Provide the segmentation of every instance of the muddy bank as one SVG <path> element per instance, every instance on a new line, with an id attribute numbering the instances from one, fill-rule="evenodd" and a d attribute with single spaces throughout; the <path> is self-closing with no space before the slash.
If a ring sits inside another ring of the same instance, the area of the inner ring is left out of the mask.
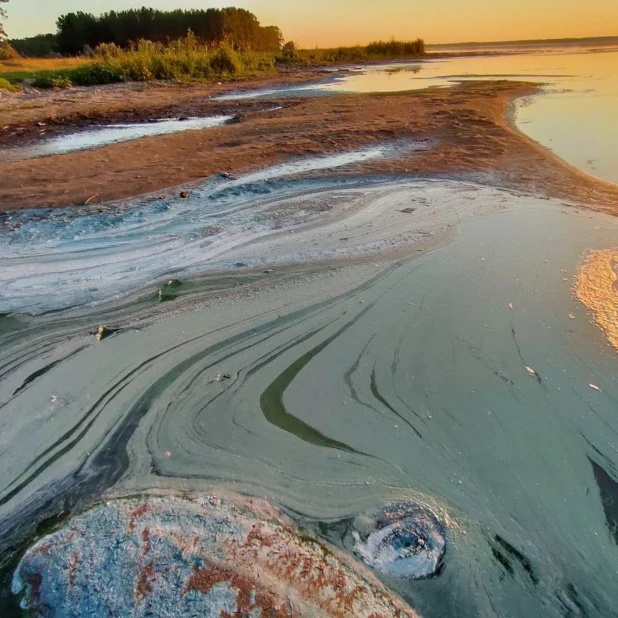
<path id="1" fill-rule="evenodd" d="M 191 110 L 193 105 L 199 105 L 200 100 L 247 88 L 277 87 L 292 84 L 305 84 L 322 79 L 331 72 L 301 68 L 300 70 L 282 70 L 277 73 L 221 82 L 187 84 L 167 82 L 134 82 L 101 86 L 38 90 L 29 88 L 24 92 L 5 96 L 0 101 L 2 117 L 0 140 L 6 140 L 9 134 L 20 127 L 24 132 L 37 130 L 37 122 L 48 122 L 79 126 L 94 120 L 98 121 L 110 117 L 118 121 L 129 121 L 177 115 Z"/>
<path id="2" fill-rule="evenodd" d="M 437 145 L 421 157 L 413 156 L 355 165 L 339 171 L 339 175 L 405 174 L 410 177 L 436 176 L 464 178 L 584 203 L 599 210 L 615 213 L 618 200 L 618 187 L 587 176 L 514 129 L 509 121 L 509 111 L 513 98 L 533 93 L 535 85 L 505 81 L 464 83 L 448 90 L 432 89 L 410 93 L 341 95 L 328 97 L 260 101 L 259 105 L 284 106 L 278 111 L 255 112 L 256 102 L 234 102 L 237 111 L 248 105 L 253 112 L 241 117 L 238 123 L 205 131 L 180 133 L 108 146 L 94 150 L 36 160 L 0 163 L 3 189 L 0 207 L 4 210 L 62 206 L 83 204 L 92 195 L 95 203 L 160 191 L 183 184 L 189 185 L 218 172 L 242 173 L 295 158 L 338 152 L 400 140 L 430 140 Z M 203 99 L 203 92 L 191 91 L 191 114 L 203 115 L 224 111 L 222 104 Z M 130 104 L 138 113 L 148 96 L 145 91 Z M 164 100 L 170 101 L 172 94 L 164 89 Z"/>

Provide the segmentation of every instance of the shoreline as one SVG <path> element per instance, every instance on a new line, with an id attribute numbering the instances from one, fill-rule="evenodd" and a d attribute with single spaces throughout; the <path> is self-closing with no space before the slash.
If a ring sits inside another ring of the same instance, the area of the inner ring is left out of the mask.
<path id="1" fill-rule="evenodd" d="M 82 114 L 81 123 L 91 123 L 101 119 L 149 120 L 154 114 L 205 115 L 228 112 L 237 117 L 233 124 L 199 131 L 187 131 L 123 142 L 97 148 L 43 158 L 0 162 L 0 174 L 7 179 L 0 212 L 33 208 L 81 206 L 92 196 L 91 205 L 130 199 L 158 192 L 168 194 L 220 172 L 242 174 L 304 157 L 331 154 L 406 140 L 427 140 L 436 146 L 424 153 L 354 165 L 328 172 L 329 178 L 401 174 L 412 178 L 428 177 L 470 180 L 576 202 L 585 207 L 616 214 L 618 201 L 618 186 L 580 171 L 520 131 L 514 121 L 514 100 L 538 92 L 540 86 L 526 82 L 502 81 L 477 81 L 458 84 L 447 90 L 438 88 L 382 94 L 346 94 L 301 98 L 275 96 L 223 103 L 206 98 L 239 86 L 227 84 L 211 89 L 204 87 L 151 86 L 129 91 L 125 102 L 103 114 L 100 100 L 73 104 Z M 268 85 L 316 81 L 324 77 L 324 71 L 317 75 L 298 74 L 268 81 Z M 171 101 L 179 91 L 185 97 Z M 25 117 L 32 117 L 33 110 L 26 110 Z M 250 85 L 265 85 L 264 79 Z"/>

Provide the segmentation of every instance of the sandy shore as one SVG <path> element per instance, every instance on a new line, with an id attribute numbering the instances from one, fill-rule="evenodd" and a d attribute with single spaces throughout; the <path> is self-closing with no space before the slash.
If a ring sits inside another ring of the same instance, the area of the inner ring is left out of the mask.
<path id="1" fill-rule="evenodd" d="M 85 151 L 31 160 L 0 162 L 2 183 L 1 210 L 81 205 L 93 195 L 93 204 L 186 186 L 218 172 L 242 173 L 298 158 L 333 153 L 408 140 L 428 140 L 433 146 L 430 151 L 356 164 L 331 172 L 329 176 L 364 176 L 403 173 L 411 178 L 436 176 L 471 180 L 565 200 L 615 214 L 618 204 L 618 187 L 583 173 L 518 131 L 513 125 L 512 100 L 532 94 L 537 86 L 520 82 L 468 82 L 449 89 L 430 89 L 405 93 L 340 95 L 292 99 L 288 97 L 215 103 L 207 97 L 242 87 L 260 87 L 315 80 L 319 75 L 300 72 L 286 76 L 277 75 L 241 85 L 186 86 L 152 85 L 103 87 L 84 92 L 43 94 L 26 103 L 13 98 L 4 110 L 5 128 L 1 133 L 0 145 L 30 144 L 42 130 L 52 133 L 69 132 L 88 124 L 187 115 L 233 114 L 237 122 L 217 128 L 146 138 Z"/>

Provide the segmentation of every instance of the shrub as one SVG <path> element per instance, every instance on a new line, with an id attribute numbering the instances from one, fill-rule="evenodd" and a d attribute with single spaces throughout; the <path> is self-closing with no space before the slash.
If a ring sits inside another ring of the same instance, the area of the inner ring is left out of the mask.
<path id="1" fill-rule="evenodd" d="M 121 68 L 115 64 L 98 61 L 82 66 L 70 72 L 70 78 L 75 85 L 80 86 L 102 85 L 126 81 L 125 75 Z"/>
<path id="2" fill-rule="evenodd" d="M 224 74 L 226 73 L 231 75 L 241 73 L 243 70 L 243 63 L 239 56 L 234 50 L 227 46 L 222 46 L 214 52 L 210 59 L 210 65 L 214 72 Z"/>
<path id="3" fill-rule="evenodd" d="M 105 60 L 108 60 L 112 58 L 118 58 L 124 53 L 122 49 L 113 43 L 108 44 L 104 43 L 98 46 L 94 51 L 94 55 Z"/>
<path id="4" fill-rule="evenodd" d="M 10 60 L 18 57 L 18 54 L 14 48 L 7 42 L 0 39 L 0 61 Z"/>
<path id="5" fill-rule="evenodd" d="M 67 77 L 63 76 L 59 76 L 51 79 L 51 83 L 53 88 L 71 88 L 73 85 L 72 81 Z"/>
<path id="6" fill-rule="evenodd" d="M 296 44 L 292 41 L 288 41 L 283 47 L 280 54 L 277 58 L 278 61 L 284 63 L 298 63 L 302 62 L 302 58 L 297 53 Z"/>
<path id="7" fill-rule="evenodd" d="M 37 88 L 70 88 L 74 85 L 71 80 L 67 75 L 50 73 L 44 73 L 35 76 L 33 86 Z"/>
<path id="8" fill-rule="evenodd" d="M 19 89 L 19 87 L 12 84 L 7 80 L 3 78 L 0 78 L 0 91 L 11 92 L 17 92 Z"/>

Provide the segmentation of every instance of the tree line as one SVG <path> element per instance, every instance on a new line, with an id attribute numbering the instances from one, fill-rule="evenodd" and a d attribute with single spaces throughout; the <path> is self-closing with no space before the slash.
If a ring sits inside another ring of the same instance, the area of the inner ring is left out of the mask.
<path id="1" fill-rule="evenodd" d="M 74 55 L 81 53 L 89 47 L 93 49 L 103 43 L 112 43 L 122 48 L 127 48 L 140 39 L 163 43 L 180 39 L 186 35 L 189 30 L 202 42 L 212 47 L 225 43 L 236 49 L 250 49 L 258 51 L 280 50 L 283 38 L 280 29 L 274 26 L 266 27 L 261 26 L 256 16 L 247 10 L 234 8 L 198 10 L 180 10 L 164 11 L 143 7 L 144 8 L 120 11 L 111 11 L 97 17 L 90 13 L 80 12 L 62 15 L 57 21 L 56 48 L 61 54 Z"/>

